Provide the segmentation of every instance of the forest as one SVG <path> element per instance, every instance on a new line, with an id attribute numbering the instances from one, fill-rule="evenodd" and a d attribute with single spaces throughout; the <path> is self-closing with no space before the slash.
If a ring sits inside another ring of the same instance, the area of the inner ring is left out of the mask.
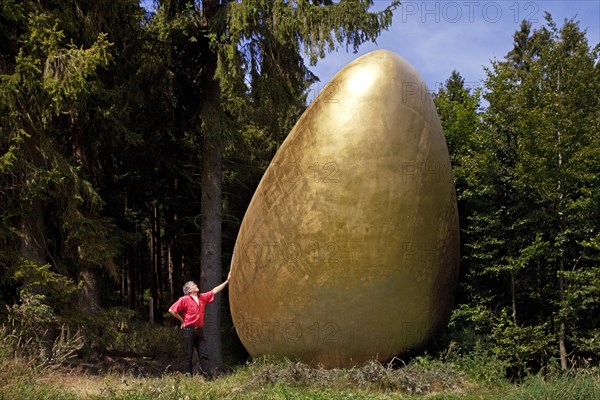
<path id="1" fill-rule="evenodd" d="M 136 329 L 170 329 L 177 324 L 166 312 L 188 279 L 198 280 L 202 292 L 213 288 L 226 278 L 238 230 L 254 191 L 275 152 L 306 107 L 310 85 L 319 80 L 309 69 L 333 50 L 356 50 L 389 28 L 397 1 L 378 12 L 369 11 L 373 1 L 357 0 L 270 1 L 158 0 L 154 11 L 143 9 L 137 0 L 0 0 L 0 341 L 0 357 L 21 357 L 45 364 L 63 361 L 73 354 L 91 360 L 123 342 L 136 352 Z M 598 367 L 600 348 L 600 44 L 590 43 L 575 18 L 558 25 L 549 14 L 536 30 L 525 20 L 514 34 L 513 49 L 490 65 L 481 88 L 466 87 L 460 72 L 456 70 L 433 95 L 451 157 L 458 202 L 461 240 L 460 278 L 454 309 L 448 328 L 437 337 L 429 351 L 483 354 L 498 361 L 504 376 L 513 379 L 551 369 L 572 370 Z M 225 293 L 206 316 L 212 363 L 219 370 L 248 360 L 232 325 Z M 165 343 L 156 343 L 155 351 L 169 353 Z"/>

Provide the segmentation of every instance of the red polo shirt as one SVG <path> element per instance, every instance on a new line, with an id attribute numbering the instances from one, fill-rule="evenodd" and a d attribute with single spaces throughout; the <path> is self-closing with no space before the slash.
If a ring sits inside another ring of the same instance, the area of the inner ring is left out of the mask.
<path id="1" fill-rule="evenodd" d="M 177 313 L 183 313 L 184 326 L 193 326 L 201 328 L 204 324 L 204 317 L 205 305 L 213 301 L 214 299 L 214 294 L 211 289 L 209 292 L 198 294 L 198 298 L 199 304 L 197 304 L 192 295 L 186 295 L 178 299 L 169 309 Z"/>

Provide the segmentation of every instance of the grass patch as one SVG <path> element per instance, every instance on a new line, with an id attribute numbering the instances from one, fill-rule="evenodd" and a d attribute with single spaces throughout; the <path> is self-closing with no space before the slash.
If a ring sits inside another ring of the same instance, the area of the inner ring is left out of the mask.
<path id="1" fill-rule="evenodd" d="M 531 376 L 527 378 L 511 393 L 506 398 L 512 400 L 540 399 L 583 400 L 596 400 L 600 399 L 600 374 L 589 371 L 586 373 L 577 373 L 571 372 L 559 374 L 551 377 Z"/>
<path id="2" fill-rule="evenodd" d="M 120 399 L 124 400 L 163 399 L 191 400 L 196 399 L 349 399 L 407 398 L 412 394 L 423 394 L 459 390 L 463 384 L 462 375 L 447 368 L 425 369 L 417 365 L 396 369 L 372 361 L 361 367 L 346 369 L 331 369 L 313 368 L 303 363 L 286 360 L 260 359 L 234 369 L 214 381 L 206 381 L 199 377 L 187 377 L 178 373 L 168 374 L 155 378 L 113 373 L 102 375 L 75 374 L 71 372 L 30 368 L 26 365 L 15 360 L 4 363 L 0 377 L 8 385 L 0 386 L 0 399 L 29 399 L 33 398 L 56 399 Z"/>
<path id="3" fill-rule="evenodd" d="M 101 374 L 88 374 L 65 369 L 61 370 L 42 368 L 14 359 L 0 361 L 0 400 L 42 399 L 53 400 L 105 400 L 137 400 L 264 399 L 320 399 L 324 400 L 369 399 L 416 399 L 457 400 L 492 399 L 562 399 L 567 400 L 600 399 L 600 372 L 595 368 L 566 374 L 554 373 L 551 377 L 531 376 L 519 384 L 511 384 L 505 380 L 491 384 L 487 381 L 478 383 L 463 371 L 458 370 L 455 364 L 431 359 L 416 359 L 401 368 L 394 368 L 371 361 L 360 367 L 345 369 L 333 369 L 313 368 L 299 362 L 262 358 L 233 368 L 222 376 L 212 381 L 207 381 L 200 377 L 188 377 L 178 373 L 166 373 L 155 378 L 131 373 L 108 372 Z"/>
<path id="4" fill-rule="evenodd" d="M 39 378 L 43 375 L 43 371 L 38 370 L 32 363 L 28 363 L 18 360 L 5 360 L 0 361 L 0 399 L 20 400 L 43 399 L 66 400 L 77 399 L 70 393 L 65 391 L 58 382 L 44 382 Z"/>

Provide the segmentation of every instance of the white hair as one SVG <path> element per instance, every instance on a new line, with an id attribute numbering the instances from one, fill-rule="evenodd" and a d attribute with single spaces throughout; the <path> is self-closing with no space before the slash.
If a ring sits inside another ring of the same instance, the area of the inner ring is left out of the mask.
<path id="1" fill-rule="evenodd" d="M 187 281 L 183 286 L 183 291 L 184 295 L 190 294 L 189 293 L 190 291 L 192 286 L 196 284 L 192 281 Z"/>

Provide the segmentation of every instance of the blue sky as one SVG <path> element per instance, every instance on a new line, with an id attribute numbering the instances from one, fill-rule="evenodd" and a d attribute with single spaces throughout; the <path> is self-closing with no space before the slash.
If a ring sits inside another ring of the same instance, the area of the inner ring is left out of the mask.
<path id="1" fill-rule="evenodd" d="M 312 99 L 338 71 L 355 58 L 375 49 L 386 49 L 394 51 L 408 60 L 420 72 L 430 91 L 436 91 L 455 68 L 464 78 L 467 87 L 480 87 L 485 77 L 484 65 L 490 67 L 492 58 L 502 59 L 512 48 L 514 34 L 523 19 L 529 20 L 535 29 L 545 24 L 544 11 L 549 11 L 557 25 L 561 28 L 564 20 L 574 18 L 580 21 L 580 27 L 587 30 L 587 36 L 590 47 L 600 43 L 600 0 L 493 1 L 403 1 L 394 14 L 393 23 L 389 30 L 382 33 L 376 44 L 365 43 L 356 54 L 343 48 L 335 53 L 331 53 L 311 69 L 322 81 L 313 87 Z M 375 0 L 375 9 L 382 9 L 389 2 L 381 0 Z"/>

